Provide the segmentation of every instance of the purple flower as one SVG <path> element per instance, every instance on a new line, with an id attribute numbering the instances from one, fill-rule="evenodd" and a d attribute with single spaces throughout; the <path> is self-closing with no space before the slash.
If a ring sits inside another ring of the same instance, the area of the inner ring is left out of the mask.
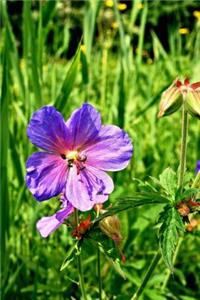
<path id="1" fill-rule="evenodd" d="M 72 211 L 74 207 L 82 211 L 86 211 L 91 209 L 96 204 L 105 202 L 112 191 L 114 187 L 111 177 L 103 171 L 116 171 L 124 169 L 128 164 L 132 155 L 133 148 L 129 135 L 115 125 L 102 125 L 100 114 L 96 111 L 94 107 L 88 104 L 84 104 L 81 108 L 74 111 L 69 119 L 66 123 L 61 114 L 52 106 L 47 106 L 43 107 L 34 113 L 28 126 L 27 134 L 31 142 L 36 146 L 44 150 L 43 152 L 37 152 L 32 154 L 27 161 L 26 166 L 27 171 L 26 182 L 29 189 L 34 196 L 39 201 L 43 201 L 63 193 L 64 200 L 62 210 L 50 217 L 43 218 L 38 222 L 37 227 L 42 236 L 46 236 L 57 228 Z"/>
<path id="2" fill-rule="evenodd" d="M 200 160 L 198 161 L 197 162 L 197 163 L 195 171 L 197 174 L 200 170 Z"/>
<path id="3" fill-rule="evenodd" d="M 61 199 L 62 205 L 62 209 L 60 210 L 55 214 L 51 216 L 41 218 L 37 223 L 37 226 L 36 226 L 42 237 L 46 237 L 53 232 L 61 225 L 63 224 L 63 223 L 74 210 L 74 208 L 70 202 L 62 195 L 60 201 Z"/>

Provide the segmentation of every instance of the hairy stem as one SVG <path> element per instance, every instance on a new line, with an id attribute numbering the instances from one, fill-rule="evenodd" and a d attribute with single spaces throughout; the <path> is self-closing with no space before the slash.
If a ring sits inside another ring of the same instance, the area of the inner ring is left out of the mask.
<path id="1" fill-rule="evenodd" d="M 181 145 L 180 162 L 180 167 L 178 184 L 181 190 L 182 191 L 184 183 L 184 177 L 186 166 L 186 156 L 187 144 L 188 126 L 188 114 L 183 104 L 182 113 L 182 128 Z"/>
<path id="2" fill-rule="evenodd" d="M 98 247 L 97 252 L 97 268 L 98 276 L 99 292 L 99 300 L 102 300 L 102 287 L 101 272 L 100 257 L 100 251 Z"/>
<path id="3" fill-rule="evenodd" d="M 158 249 L 158 251 L 153 258 L 149 267 L 143 279 L 141 284 L 131 299 L 132 300 L 138 300 L 143 291 L 146 286 L 146 285 L 150 278 L 160 259 L 161 257 L 160 251 Z"/>
<path id="4" fill-rule="evenodd" d="M 84 300 L 87 300 L 87 298 L 84 285 L 83 272 L 82 263 L 81 254 L 80 252 L 77 256 L 78 271 L 79 275 L 79 282 L 81 290 L 82 295 Z M 78 211 L 79 210 L 75 209 L 75 218 L 76 228 L 79 224 Z"/>

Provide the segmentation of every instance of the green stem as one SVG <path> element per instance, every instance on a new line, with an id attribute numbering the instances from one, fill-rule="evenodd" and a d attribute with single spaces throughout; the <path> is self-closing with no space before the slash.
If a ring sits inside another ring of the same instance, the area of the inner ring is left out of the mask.
<path id="1" fill-rule="evenodd" d="M 84 285 L 83 272 L 82 263 L 81 254 L 80 252 L 77 256 L 78 271 L 79 275 L 79 282 L 81 290 L 82 295 L 84 300 L 87 300 L 87 298 Z M 77 227 L 79 224 L 78 211 L 79 210 L 75 209 L 75 221 Z"/>
<path id="2" fill-rule="evenodd" d="M 186 156 L 187 144 L 188 126 L 188 114 L 183 104 L 182 113 L 182 130 L 181 145 L 180 162 L 180 167 L 178 184 L 181 190 L 182 191 L 184 183 L 184 177 L 186 166 Z"/>
<path id="3" fill-rule="evenodd" d="M 100 251 L 98 247 L 97 254 L 97 267 L 98 275 L 99 291 L 99 300 L 102 300 L 102 285 L 101 276 L 101 272 L 100 257 Z"/>
<path id="4" fill-rule="evenodd" d="M 152 260 L 150 265 L 146 273 L 140 286 L 135 293 L 131 299 L 132 300 L 138 300 L 143 291 L 146 286 L 146 285 L 150 278 L 160 259 L 161 257 L 160 251 L 158 249 L 158 251 L 153 258 L 153 260 Z"/>

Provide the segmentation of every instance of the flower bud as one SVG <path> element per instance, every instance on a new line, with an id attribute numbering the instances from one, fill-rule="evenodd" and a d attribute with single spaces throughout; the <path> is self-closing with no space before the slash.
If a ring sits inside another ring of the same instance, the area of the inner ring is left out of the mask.
<path id="1" fill-rule="evenodd" d="M 183 102 L 183 101 L 179 87 L 179 85 L 180 81 L 177 80 L 172 83 L 172 84 L 167 90 L 162 93 L 160 105 L 160 110 L 158 114 L 158 118 L 169 115 L 173 113 L 178 110 L 181 106 Z"/>
<path id="2" fill-rule="evenodd" d="M 197 229 L 199 222 L 197 219 L 194 219 L 190 220 L 190 223 L 186 225 L 186 230 L 190 232 L 191 232 Z"/>
<path id="3" fill-rule="evenodd" d="M 188 207 L 187 203 L 183 202 L 180 202 L 177 207 L 179 214 L 183 217 L 184 217 L 188 216 L 190 212 L 190 208 Z"/>
<path id="4" fill-rule="evenodd" d="M 185 107 L 188 112 L 189 113 L 194 117 L 196 117 L 200 119 L 200 90 L 193 90 L 187 94 L 186 102 L 185 103 Z"/>
<path id="5" fill-rule="evenodd" d="M 109 216 L 100 221 L 99 224 L 100 229 L 109 237 L 115 241 L 118 245 L 122 241 L 122 237 L 120 231 L 120 222 L 117 216 Z"/>
<path id="6" fill-rule="evenodd" d="M 158 114 L 158 117 L 160 117 L 171 114 L 178 110 L 182 105 L 184 103 L 186 109 L 191 115 L 195 117 L 200 118 L 200 82 L 198 82 L 191 84 L 188 78 L 186 78 L 183 83 L 179 80 L 175 80 L 172 84 L 162 95 L 160 105 L 160 110 Z"/>

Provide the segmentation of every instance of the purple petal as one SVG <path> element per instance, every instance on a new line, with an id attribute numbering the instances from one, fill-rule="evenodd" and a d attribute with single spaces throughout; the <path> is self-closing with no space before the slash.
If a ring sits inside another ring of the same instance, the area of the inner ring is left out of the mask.
<path id="1" fill-rule="evenodd" d="M 65 152 L 68 147 L 69 136 L 69 132 L 67 128 L 64 120 L 62 116 L 54 107 L 50 106 L 44 106 L 33 114 L 27 129 L 27 134 L 32 143 L 38 147 L 51 152 L 56 152 L 61 154 Z"/>
<path id="2" fill-rule="evenodd" d="M 109 194 L 113 191 L 114 187 L 113 182 L 111 177 L 104 172 L 93 167 L 89 166 L 83 170 L 77 175 L 77 170 L 74 165 L 70 170 L 68 175 L 66 189 L 66 195 L 67 199 L 69 199 L 73 206 L 82 211 L 86 211 L 89 210 L 96 204 L 105 202 L 108 198 Z"/>
<path id="3" fill-rule="evenodd" d="M 65 219 L 72 213 L 73 213 L 74 209 L 71 203 L 69 201 L 68 204 L 64 209 L 60 210 L 55 214 L 51 216 L 42 218 L 38 221 L 36 226 L 42 237 L 46 238 L 48 236 L 53 232 L 61 225 L 62 225 Z"/>
<path id="4" fill-rule="evenodd" d="M 69 120 L 66 123 L 67 126 L 70 132 L 72 138 L 71 143 L 71 145 L 72 149 L 77 148 L 81 148 L 88 144 L 92 142 L 97 135 L 100 129 L 101 125 L 101 120 L 100 113 L 98 113 L 94 107 L 88 104 L 83 104 L 81 108 L 74 111 L 71 116 Z"/>
<path id="5" fill-rule="evenodd" d="M 36 152 L 31 155 L 27 161 L 26 166 L 27 171 L 26 180 L 27 185 L 29 189 L 36 199 L 40 201 L 46 200 L 57 195 L 62 192 L 63 189 L 66 184 L 67 165 L 65 160 L 64 160 L 59 156 L 54 154 L 42 152 Z"/>
<path id="6" fill-rule="evenodd" d="M 200 170 L 200 160 L 198 161 L 197 162 L 197 163 L 195 171 L 197 174 Z"/>
<path id="7" fill-rule="evenodd" d="M 87 156 L 87 164 L 106 171 L 116 171 L 124 169 L 128 164 L 132 156 L 133 148 L 131 141 L 127 133 L 126 133 L 118 127 L 113 125 L 107 125 L 102 127 L 99 133 L 99 137 L 94 144 L 87 147 L 84 151 Z"/>

